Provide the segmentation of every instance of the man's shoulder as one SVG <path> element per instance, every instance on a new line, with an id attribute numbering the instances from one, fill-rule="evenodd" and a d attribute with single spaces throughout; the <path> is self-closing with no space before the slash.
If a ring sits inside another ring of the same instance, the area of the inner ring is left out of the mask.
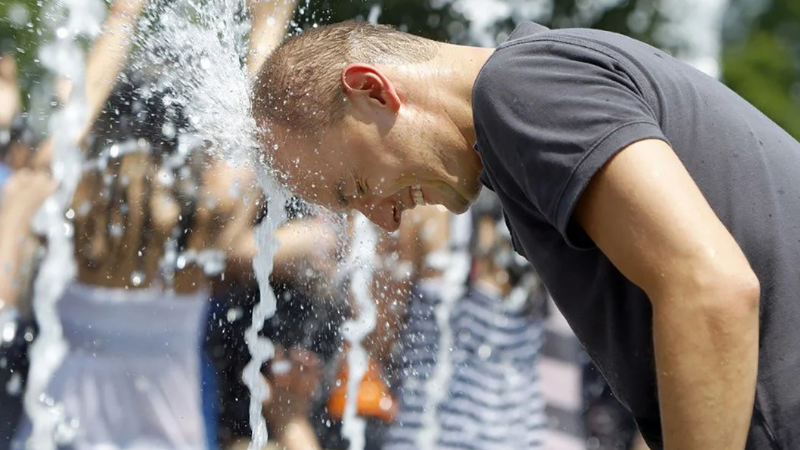
<path id="1" fill-rule="evenodd" d="M 553 57 L 557 58 L 588 59 L 598 58 L 603 59 L 626 59 L 623 55 L 635 48 L 651 47 L 645 43 L 618 33 L 598 29 L 582 28 L 549 29 L 529 22 L 529 26 L 521 25 L 510 35 L 508 39 L 497 47 L 492 55 L 487 61 L 484 68 L 495 68 L 501 71 L 506 68 L 522 64 L 534 64 L 538 62 L 537 58 L 544 58 Z"/>
<path id="2" fill-rule="evenodd" d="M 531 96 L 548 96 L 556 93 L 546 88 L 554 71 L 558 72 L 563 61 L 571 60 L 588 62 L 594 60 L 608 59 L 610 55 L 601 51 L 602 45 L 591 38 L 594 30 L 573 29 L 569 30 L 554 30 L 544 29 L 534 33 L 515 33 L 505 42 L 499 46 L 487 60 L 478 74 L 473 87 L 473 108 L 475 115 L 492 109 L 490 104 L 505 100 L 512 100 L 520 96 L 531 99 Z M 569 68 L 572 72 L 585 66 L 575 65 Z M 570 77 L 577 83 L 579 77 Z M 600 32 L 599 37 L 605 36 Z"/>

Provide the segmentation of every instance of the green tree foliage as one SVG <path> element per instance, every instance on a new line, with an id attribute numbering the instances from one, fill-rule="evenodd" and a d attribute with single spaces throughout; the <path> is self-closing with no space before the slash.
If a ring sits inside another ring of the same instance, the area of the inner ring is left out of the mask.
<path id="1" fill-rule="evenodd" d="M 0 53 L 8 54 L 15 58 L 19 64 L 20 83 L 24 92 L 28 91 L 33 83 L 37 82 L 42 72 L 37 63 L 37 50 L 42 38 L 39 29 L 39 15 L 41 10 L 42 0 L 12 0 L 10 1 L 0 1 Z"/>
<path id="2" fill-rule="evenodd" d="M 464 1 L 436 0 L 308 0 L 298 11 L 295 20 L 300 28 L 316 23 L 326 23 L 352 19 L 367 19 L 373 6 L 380 9 L 380 23 L 396 25 L 403 30 L 434 39 L 460 43 L 471 43 L 468 18 L 463 12 Z M 654 42 L 653 33 L 660 20 L 653 0 L 621 0 L 617 1 L 589 0 L 560 0 L 544 1 L 506 0 L 506 4 L 510 6 L 510 14 L 494 23 L 493 31 L 497 41 L 501 41 L 521 20 L 535 20 L 540 23 L 554 28 L 577 27 L 591 27 L 622 33 L 649 42 Z M 531 2 L 541 4 L 543 13 L 528 18 L 522 11 L 530 9 Z M 482 2 L 487 8 L 498 7 L 494 2 Z"/>
<path id="3" fill-rule="evenodd" d="M 800 139 L 800 3 L 796 0 L 774 0 L 759 5 L 751 0 L 733 0 L 728 15 L 728 25 L 725 38 L 726 43 L 722 59 L 723 81 L 781 126 L 796 138 Z"/>

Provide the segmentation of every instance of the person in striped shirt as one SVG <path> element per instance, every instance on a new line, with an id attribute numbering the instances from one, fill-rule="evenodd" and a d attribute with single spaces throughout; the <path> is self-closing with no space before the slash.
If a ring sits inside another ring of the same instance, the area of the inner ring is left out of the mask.
<path id="1" fill-rule="evenodd" d="M 437 207 L 422 207 L 413 211 L 414 217 L 404 221 L 397 239 L 397 258 L 409 263 L 411 294 L 407 305 L 400 353 L 401 379 L 399 415 L 387 435 L 384 450 L 427 449 L 542 449 L 546 422 L 544 400 L 541 396 L 537 362 L 544 334 L 543 320 L 546 295 L 533 270 L 515 258 L 496 199 L 488 191 L 470 214 L 456 216 Z M 458 263 L 462 256 L 467 264 Z"/>

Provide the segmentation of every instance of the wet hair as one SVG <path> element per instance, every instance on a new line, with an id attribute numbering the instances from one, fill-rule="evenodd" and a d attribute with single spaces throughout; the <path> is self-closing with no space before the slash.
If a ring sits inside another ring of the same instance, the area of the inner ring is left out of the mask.
<path id="1" fill-rule="evenodd" d="M 151 202 L 155 186 L 163 177 L 173 181 L 169 189 L 171 195 L 180 207 L 179 221 L 174 226 L 178 252 L 185 250 L 197 215 L 198 203 L 197 199 L 204 161 L 189 152 L 182 140 L 190 131 L 189 121 L 181 105 L 176 102 L 174 93 L 170 88 L 159 85 L 153 78 L 123 74 L 119 78 L 106 103 L 92 126 L 86 156 L 88 171 L 94 171 L 101 185 L 93 189 L 103 189 L 105 210 L 91 212 L 105 215 L 105 227 L 89 227 L 88 233 L 104 233 L 108 258 L 118 253 L 112 244 L 112 230 L 114 218 L 120 216 L 125 226 L 129 225 L 128 214 L 132 199 L 128 198 L 129 175 L 123 171 L 123 159 L 132 153 L 144 153 L 147 168 L 143 186 L 145 191 L 141 199 L 142 219 L 138 248 L 146 248 L 152 235 L 153 221 L 151 215 Z M 92 262 L 92 255 L 83 255 L 88 257 L 88 264 Z M 101 205 L 92 204 L 93 209 Z"/>
<path id="2" fill-rule="evenodd" d="M 287 40 L 270 55 L 257 77 L 253 90 L 253 112 L 261 128 L 275 126 L 305 136 L 314 136 L 341 118 L 344 111 L 345 99 L 340 82 L 341 71 L 350 63 L 362 63 L 396 65 L 422 63 L 436 56 L 438 49 L 436 42 L 399 31 L 392 27 L 356 21 L 348 21 L 310 29 Z"/>

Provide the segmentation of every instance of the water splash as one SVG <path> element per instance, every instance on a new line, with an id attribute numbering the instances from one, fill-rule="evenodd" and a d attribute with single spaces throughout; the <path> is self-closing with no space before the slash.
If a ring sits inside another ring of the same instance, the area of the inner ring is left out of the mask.
<path id="1" fill-rule="evenodd" d="M 345 406 L 342 421 L 342 435 L 349 440 L 349 450 L 363 450 L 365 445 L 366 421 L 357 415 L 357 398 L 360 385 L 368 367 L 368 355 L 362 344 L 363 340 L 375 329 L 377 314 L 376 304 L 370 295 L 375 262 L 374 258 L 378 236 L 374 225 L 363 214 L 355 213 L 355 221 L 353 232 L 353 241 L 348 265 L 353 269 L 351 281 L 351 290 L 358 314 L 357 318 L 343 322 L 341 329 L 342 334 L 349 347 L 347 354 L 348 373 Z"/>
<path id="2" fill-rule="evenodd" d="M 71 79 L 72 89 L 67 105 L 52 115 L 49 124 L 49 133 L 53 143 L 51 166 L 53 176 L 59 187 L 34 218 L 34 227 L 46 235 L 48 244 L 44 258 L 34 285 L 33 307 L 40 331 L 30 350 L 31 363 L 24 400 L 25 409 L 32 422 L 32 432 L 26 446 L 39 450 L 55 449 L 57 445 L 68 441 L 74 430 L 68 423 L 63 408 L 47 395 L 46 387 L 67 351 L 67 345 L 63 338 L 61 324 L 56 308 L 56 304 L 68 282 L 74 278 L 76 269 L 73 257 L 72 226 L 65 215 L 80 176 L 82 155 L 78 145 L 79 135 L 87 119 L 88 109 L 85 93 L 85 61 L 80 39 L 93 37 L 99 33 L 105 8 L 101 0 L 64 0 L 49 4 L 44 12 L 44 24 L 53 34 L 54 40 L 41 48 L 40 57 L 42 64 L 53 73 Z"/>
<path id="3" fill-rule="evenodd" d="M 244 0 L 213 1 L 191 0 L 150 1 L 140 20 L 134 46 L 139 50 L 128 60 L 131 71 L 150 73 L 156 82 L 142 91 L 144 99 L 151 93 L 171 93 L 161 99 L 165 105 L 177 104 L 189 114 L 189 123 L 208 152 L 237 165 L 258 166 L 258 134 L 250 109 L 250 85 L 245 64 L 249 20 Z M 63 216 L 82 171 L 81 154 L 75 144 L 87 118 L 84 83 L 85 69 L 81 41 L 85 37 L 92 37 L 99 31 L 104 7 L 100 0 L 64 0 L 50 6 L 49 17 L 65 19 L 51 21 L 56 40 L 42 50 L 42 62 L 55 73 L 73 80 L 72 96 L 68 105 L 51 119 L 51 133 L 55 146 L 52 165 L 55 178 L 60 182 L 60 190 L 46 204 L 36 227 L 47 233 L 49 243 L 48 254 L 36 283 L 35 310 L 43 331 L 32 348 L 32 366 L 25 401 L 27 410 L 33 421 L 33 434 L 27 446 L 37 449 L 55 449 L 58 444 L 66 442 L 76 428 L 56 402 L 46 395 L 45 387 L 67 350 L 55 306 L 65 284 L 75 276 L 71 225 Z M 254 264 L 261 291 L 261 300 L 254 310 L 253 324 L 246 334 L 246 341 L 253 357 L 242 377 L 252 392 L 250 416 L 253 433 L 252 449 L 261 449 L 267 442 L 266 428 L 261 412 L 261 402 L 269 395 L 259 369 L 273 354 L 271 341 L 258 336 L 264 322 L 275 312 L 275 298 L 268 281 L 277 244 L 271 236 L 283 219 L 284 192 L 265 174 L 260 174 L 259 183 L 269 199 L 269 216 L 256 231 L 260 250 Z M 192 261 L 200 263 L 209 274 L 220 272 L 223 262 L 215 252 L 179 253 L 170 250 L 175 241 L 167 239 L 162 270 L 180 269 Z M 179 144 L 177 160 L 165 162 L 165 169 L 177 169 L 186 164 L 188 154 L 201 150 L 204 146 Z M 118 157 L 125 151 L 120 145 L 107 148 L 109 157 Z M 143 274 L 134 272 L 131 281 L 134 285 L 141 283 Z M 183 138 L 186 130 L 172 130 Z"/>
<path id="4" fill-rule="evenodd" d="M 441 299 L 435 308 L 435 318 L 439 334 L 436 362 L 434 371 L 425 383 L 425 405 L 423 409 L 422 429 L 418 435 L 418 447 L 423 450 L 433 450 L 437 448 L 440 429 L 437 416 L 439 406 L 449 393 L 448 385 L 452 375 L 453 367 L 451 357 L 453 335 L 450 320 L 451 313 L 455 305 L 466 293 L 466 284 L 471 265 L 470 240 L 472 232 L 471 214 L 462 214 L 450 216 L 449 245 L 449 254 L 444 255 L 447 259 L 443 276 Z"/>
<path id="5" fill-rule="evenodd" d="M 260 151 L 257 126 L 251 112 L 251 86 L 246 66 L 247 44 L 245 37 L 251 26 L 244 0 L 205 2 L 197 0 L 159 2 L 145 18 L 143 25 L 149 32 L 142 46 L 145 51 L 139 62 L 143 67 L 154 66 L 165 67 L 161 76 L 166 87 L 176 94 L 174 101 L 182 104 L 188 113 L 190 123 L 204 141 L 210 154 L 238 166 L 249 166 L 258 170 L 258 183 L 267 199 L 268 215 L 255 231 L 258 253 L 252 262 L 260 290 L 259 302 L 254 306 L 251 324 L 245 332 L 245 340 L 251 357 L 242 374 L 242 380 L 250 391 L 249 418 L 252 433 L 249 450 L 260 450 L 267 444 L 268 434 L 262 411 L 263 402 L 269 398 L 269 388 L 262 375 L 261 367 L 274 356 L 274 346 L 269 339 L 260 335 L 266 321 L 275 314 L 277 302 L 269 282 L 273 267 L 273 258 L 278 245 L 273 233 L 286 220 L 285 205 L 288 196 L 273 175 L 262 170 L 267 166 Z"/>
<path id="6" fill-rule="evenodd" d="M 161 86 L 175 93 L 172 101 L 182 105 L 187 113 L 192 127 L 200 132 L 207 144 L 206 151 L 236 165 L 252 165 L 259 146 L 256 124 L 250 109 L 251 85 L 245 63 L 247 55 L 247 35 L 251 24 L 245 0 L 206 1 L 198 0 L 162 0 L 150 3 L 141 20 L 138 42 L 141 50 L 131 64 L 134 70 L 158 70 Z"/>

